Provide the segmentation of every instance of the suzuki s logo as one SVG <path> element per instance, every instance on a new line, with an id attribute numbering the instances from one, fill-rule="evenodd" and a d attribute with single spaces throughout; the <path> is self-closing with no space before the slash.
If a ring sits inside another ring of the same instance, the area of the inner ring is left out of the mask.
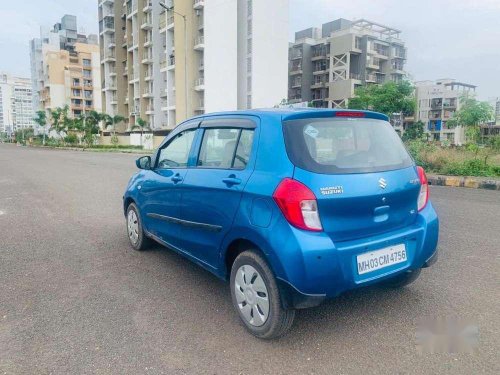
<path id="1" fill-rule="evenodd" d="M 379 185 L 382 189 L 385 189 L 387 186 L 387 182 L 384 178 L 380 178 L 378 181 Z"/>

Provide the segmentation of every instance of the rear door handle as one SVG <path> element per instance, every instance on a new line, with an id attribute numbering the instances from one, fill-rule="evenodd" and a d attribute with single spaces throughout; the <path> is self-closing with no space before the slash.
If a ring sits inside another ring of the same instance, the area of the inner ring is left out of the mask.
<path id="1" fill-rule="evenodd" d="M 241 184 L 241 179 L 237 178 L 235 175 L 231 175 L 228 177 L 223 179 L 222 181 L 226 184 L 230 186 L 238 185 Z"/>
<path id="2" fill-rule="evenodd" d="M 183 181 L 183 177 L 178 173 L 174 175 L 171 179 L 174 183 L 178 183 Z"/>

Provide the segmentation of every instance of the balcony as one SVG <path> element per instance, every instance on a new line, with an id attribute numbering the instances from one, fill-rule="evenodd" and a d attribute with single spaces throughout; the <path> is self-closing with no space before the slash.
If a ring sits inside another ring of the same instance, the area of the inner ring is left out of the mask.
<path id="1" fill-rule="evenodd" d="M 325 83 L 324 81 L 318 81 L 314 82 L 311 86 L 311 89 L 315 89 L 324 88 L 326 84 Z"/>
<path id="2" fill-rule="evenodd" d="M 290 69 L 290 75 L 295 75 L 302 74 L 302 68 L 301 64 L 297 65 L 292 65 Z"/>
<path id="3" fill-rule="evenodd" d="M 105 18 L 99 22 L 99 28 L 100 34 L 114 33 L 115 29 L 114 20 L 115 19 L 107 17 Z"/>
<path id="4" fill-rule="evenodd" d="M 114 52 L 106 52 L 103 57 L 103 61 L 102 59 L 101 63 L 113 62 L 116 62 L 116 56 Z"/>
<path id="5" fill-rule="evenodd" d="M 377 76 L 374 74 L 366 74 L 365 79 L 366 82 L 375 83 L 377 83 Z"/>
<path id="6" fill-rule="evenodd" d="M 367 61 L 366 67 L 369 69 L 380 69 L 379 60 L 374 58 L 368 58 Z"/>
<path id="7" fill-rule="evenodd" d="M 204 44 L 204 36 L 197 36 L 199 37 L 195 38 L 194 47 L 194 49 L 200 51 L 204 50 L 205 45 Z"/>
<path id="8" fill-rule="evenodd" d="M 326 53 L 327 55 L 327 52 L 325 48 L 321 48 L 313 51 L 312 57 L 311 60 L 313 61 L 325 59 L 327 58 Z"/>
<path id="9" fill-rule="evenodd" d="M 170 70 L 175 69 L 175 56 L 171 57 L 169 57 L 166 62 L 167 62 L 167 69 L 165 70 Z"/>
<path id="10" fill-rule="evenodd" d="M 168 29 L 172 29 L 174 27 L 174 23 L 175 19 L 173 15 L 169 16 L 168 15 L 166 22 L 166 27 L 167 31 Z"/>
<path id="11" fill-rule="evenodd" d="M 146 108 L 145 113 L 148 115 L 153 115 L 154 113 L 154 106 L 152 105 L 148 105 Z"/>
<path id="12" fill-rule="evenodd" d="M 153 43 L 152 37 L 150 36 L 148 37 L 146 37 L 144 41 L 144 45 L 142 46 L 147 47 L 151 47 Z"/>
<path id="13" fill-rule="evenodd" d="M 144 78 L 145 81 L 152 81 L 153 79 L 153 73 L 152 69 L 147 71 L 146 72 Z"/>
<path id="14" fill-rule="evenodd" d="M 148 14 L 143 21 L 143 22 L 141 25 L 141 29 L 144 30 L 150 30 L 153 28 L 153 24 L 152 15 L 150 14 Z"/>
<path id="15" fill-rule="evenodd" d="M 167 69 L 167 60 L 165 59 L 160 61 L 160 72 L 165 72 Z"/>
<path id="16" fill-rule="evenodd" d="M 200 99 L 198 106 L 194 108 L 195 111 L 202 112 L 205 110 L 204 103 L 204 99 Z"/>
<path id="17" fill-rule="evenodd" d="M 166 19 L 163 16 L 160 20 L 159 25 L 160 33 L 162 33 L 166 31 L 166 27 L 167 23 Z"/>
<path id="18" fill-rule="evenodd" d="M 193 7 L 196 11 L 197 10 L 203 9 L 203 8 L 205 5 L 205 0 L 194 0 L 193 3 Z"/>
<path id="19" fill-rule="evenodd" d="M 194 90 L 197 91 L 203 91 L 205 87 L 204 86 L 204 78 L 202 77 L 196 80 L 194 84 Z"/>
<path id="20" fill-rule="evenodd" d="M 153 88 L 151 87 L 146 87 L 143 92 L 143 97 L 146 98 L 152 98 L 153 96 Z"/>
<path id="21" fill-rule="evenodd" d="M 110 5 L 110 6 L 114 4 L 114 0 L 101 0 L 100 2 L 99 0 L 99 4 L 100 8 L 101 6 Z"/>
<path id="22" fill-rule="evenodd" d="M 329 68 L 325 65 L 321 65 L 323 66 L 318 66 L 314 68 L 313 73 L 313 75 L 317 75 L 326 74 Z"/>
<path id="23" fill-rule="evenodd" d="M 148 0 L 150 1 L 147 1 L 143 9 L 144 14 L 145 13 L 149 13 L 151 12 L 153 8 L 153 4 L 152 0 Z"/>
<path id="24" fill-rule="evenodd" d="M 300 88 L 302 84 L 300 79 L 293 81 L 291 85 L 292 88 Z"/>
<path id="25" fill-rule="evenodd" d="M 153 55 L 154 54 L 150 53 L 143 56 L 142 63 L 145 64 L 149 65 L 153 64 Z"/>
<path id="26" fill-rule="evenodd" d="M 361 80 L 361 75 L 358 73 L 350 73 L 349 78 L 352 79 L 357 80 Z"/>
<path id="27" fill-rule="evenodd" d="M 130 0 L 126 3 L 127 7 L 127 18 L 131 18 L 133 15 L 137 14 L 138 8 L 138 0 Z"/>
<path id="28" fill-rule="evenodd" d="M 303 55 L 301 50 L 293 49 L 291 53 L 290 54 L 290 58 L 291 60 L 302 59 Z"/>

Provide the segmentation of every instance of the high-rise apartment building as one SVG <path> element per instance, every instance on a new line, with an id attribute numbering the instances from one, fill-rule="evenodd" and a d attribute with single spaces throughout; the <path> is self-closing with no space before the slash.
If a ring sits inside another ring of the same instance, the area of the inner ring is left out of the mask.
<path id="1" fill-rule="evenodd" d="M 321 29 L 317 28 L 311 28 L 295 32 L 295 41 L 289 45 L 289 102 L 311 102 L 316 107 L 347 107 L 348 99 L 354 97 L 354 89 L 362 85 L 383 83 L 389 81 L 400 82 L 405 75 L 404 69 L 407 53 L 404 43 L 400 38 L 401 31 L 396 29 L 373 22 L 365 20 L 350 21 L 345 19 L 339 19 L 323 24 Z"/>
<path id="2" fill-rule="evenodd" d="M 30 43 L 31 69 L 33 94 L 33 110 L 47 110 L 68 105 L 71 115 L 76 117 L 81 115 L 86 111 L 95 110 L 100 112 L 102 110 L 101 99 L 100 58 L 97 36 L 93 35 L 88 36 L 77 33 L 77 21 L 75 16 L 65 15 L 60 22 L 55 24 L 51 30 L 41 30 L 40 38 L 33 39 Z"/>
<path id="3" fill-rule="evenodd" d="M 122 115 L 128 119 L 128 126 L 123 125 L 118 131 L 128 131 L 139 117 L 146 121 L 153 130 L 170 130 L 179 122 L 191 116 L 208 112 L 273 106 L 287 96 L 287 66 L 288 0 L 168 0 L 98 0 L 101 49 L 101 71 L 104 79 L 103 103 L 106 113 Z"/>
<path id="4" fill-rule="evenodd" d="M 18 130 L 33 127 L 33 118 L 34 116 L 32 104 L 32 95 L 31 80 L 26 78 L 13 77 L 7 74 L 0 73 L 0 133 L 5 133 L 10 134 Z"/>
<path id="5" fill-rule="evenodd" d="M 431 139 L 436 141 L 447 142 L 456 145 L 462 145 L 465 141 L 465 136 L 463 127 L 448 127 L 447 122 L 460 107 L 461 103 L 460 98 L 464 96 L 474 95 L 476 86 L 458 81 L 454 79 L 440 79 L 435 81 L 423 81 L 415 82 L 417 105 L 415 116 L 415 121 L 422 121 L 425 125 L 425 130 Z"/>

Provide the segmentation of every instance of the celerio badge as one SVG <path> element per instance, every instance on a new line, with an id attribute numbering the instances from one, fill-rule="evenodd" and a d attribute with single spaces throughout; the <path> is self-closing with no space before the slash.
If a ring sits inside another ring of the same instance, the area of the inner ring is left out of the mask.
<path id="1" fill-rule="evenodd" d="M 326 195 L 341 194 L 343 193 L 343 186 L 339 186 L 341 185 L 337 186 L 329 187 L 324 187 L 320 188 L 320 191 L 322 195 Z"/>
<path id="2" fill-rule="evenodd" d="M 378 181 L 379 185 L 382 189 L 385 189 L 387 186 L 387 182 L 384 178 L 380 178 Z"/>

